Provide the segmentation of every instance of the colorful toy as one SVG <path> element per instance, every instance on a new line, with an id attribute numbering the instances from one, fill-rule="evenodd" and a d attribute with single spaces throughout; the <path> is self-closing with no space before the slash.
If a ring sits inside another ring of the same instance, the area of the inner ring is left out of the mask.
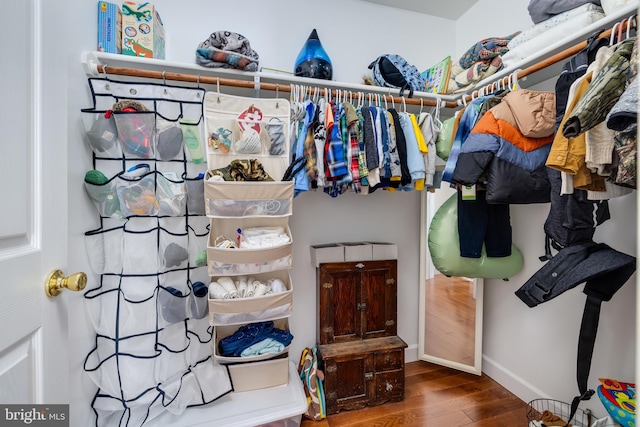
<path id="1" fill-rule="evenodd" d="M 636 427 L 635 416 L 636 405 L 635 401 L 636 393 L 636 388 L 634 383 L 621 382 L 613 379 L 605 378 L 599 378 L 601 384 L 597 389 L 598 395 L 603 405 L 611 417 L 623 427 Z"/>

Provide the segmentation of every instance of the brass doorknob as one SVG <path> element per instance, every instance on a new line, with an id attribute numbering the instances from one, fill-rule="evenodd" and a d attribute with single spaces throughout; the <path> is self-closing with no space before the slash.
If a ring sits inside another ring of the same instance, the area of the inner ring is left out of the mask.
<path id="1" fill-rule="evenodd" d="M 61 293 L 63 288 L 66 288 L 73 291 L 80 291 L 84 289 L 87 283 L 87 275 L 83 272 L 74 273 L 66 278 L 62 270 L 53 270 L 47 277 L 45 284 L 45 292 L 49 297 L 53 297 L 57 296 Z"/>

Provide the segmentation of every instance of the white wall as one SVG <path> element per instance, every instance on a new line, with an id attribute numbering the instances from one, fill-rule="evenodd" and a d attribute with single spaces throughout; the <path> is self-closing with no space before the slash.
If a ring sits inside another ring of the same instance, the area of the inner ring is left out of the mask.
<path id="1" fill-rule="evenodd" d="M 508 8 L 496 0 L 482 0 L 456 22 L 353 0 L 327 0 L 320 3 L 311 0 L 268 2 L 248 0 L 237 6 L 229 2 L 197 0 L 188 1 L 155 0 L 167 30 L 167 60 L 193 63 L 197 44 L 217 29 L 235 31 L 245 35 L 260 55 L 262 66 L 290 71 L 299 51 L 312 29 L 316 28 L 323 44 L 333 62 L 335 80 L 359 84 L 368 64 L 380 54 L 397 52 L 422 70 L 448 55 L 458 56 L 476 41 L 488 36 L 502 36 L 531 25 L 526 10 L 527 0 L 511 1 Z M 493 377 L 511 388 L 525 400 L 539 393 L 568 401 L 576 391 L 574 375 L 577 334 L 584 297 L 579 288 L 535 309 L 528 308 L 512 294 L 541 264 L 536 260 L 543 248 L 542 225 L 548 211 L 548 205 L 512 207 L 515 243 L 525 256 L 525 270 L 508 282 L 485 281 L 484 364 Z M 295 339 L 290 353 L 295 359 L 302 349 L 315 343 L 315 271 L 309 261 L 309 245 L 334 241 L 373 240 L 393 242 L 399 245 L 398 333 L 411 347 L 407 354 L 411 360 L 415 359 L 418 329 L 420 195 L 416 192 L 391 194 L 379 191 L 369 196 L 344 195 L 333 199 L 319 192 L 303 194 L 295 200 L 291 226 L 294 239 L 294 263 L 291 273 L 294 286 L 294 313 L 290 323 Z M 84 245 L 84 232 L 96 226 L 94 208 L 86 198 L 82 185 L 83 173 L 91 168 L 90 153 L 83 143 L 80 121 L 80 108 L 88 107 L 90 100 L 80 60 L 81 52 L 95 50 L 95 0 L 67 0 L 68 19 L 77 36 L 61 46 L 61 62 L 51 66 L 67 66 L 70 78 L 69 109 L 69 176 L 71 248 L 68 268 L 90 272 Z M 635 332 L 633 323 L 635 288 L 628 283 L 610 302 L 604 304 L 592 370 L 592 380 L 604 376 L 625 380 L 634 378 Z M 72 383 L 72 417 L 74 426 L 90 425 L 90 401 L 95 391 L 82 370 L 82 362 L 92 344 L 93 334 L 84 312 L 81 295 L 67 296 L 77 312 L 70 315 Z M 636 212 L 634 195 L 612 203 L 613 221 L 599 228 L 596 238 L 621 251 L 635 254 Z M 588 405 L 597 411 L 601 404 L 593 402 Z"/>
<path id="2" fill-rule="evenodd" d="M 155 0 L 167 32 L 167 60 L 194 63 L 196 46 L 214 31 L 229 30 L 244 35 L 259 54 L 262 66 L 292 71 L 296 56 L 314 27 L 333 63 L 334 79 L 350 83 L 360 83 L 369 63 L 383 53 L 399 53 L 422 70 L 452 53 L 453 44 L 439 42 L 440 34 L 451 34 L 453 21 L 409 12 L 356 0 L 329 0 L 319 3 L 312 0 L 268 2 L 249 0 L 236 7 L 230 2 L 195 0 L 179 2 L 171 0 Z M 292 277 L 294 292 L 294 312 L 290 322 L 294 340 L 289 354 L 296 361 L 303 347 L 315 345 L 316 313 L 315 268 L 310 264 L 309 245 L 329 242 L 369 240 L 393 242 L 399 246 L 398 285 L 398 334 L 411 346 L 407 354 L 410 361 L 417 358 L 420 222 L 420 196 L 418 192 L 394 193 L 379 191 L 365 197 L 349 193 L 334 199 L 320 192 L 302 194 L 294 200 L 294 214 L 290 222 L 294 243 Z M 68 0 L 69 21 L 78 36 L 67 44 L 70 81 L 69 105 L 70 127 L 69 191 L 71 200 L 69 226 L 72 233 L 69 260 L 70 268 L 90 273 L 90 285 L 97 279 L 91 273 L 84 247 L 84 232 L 97 226 L 95 210 L 85 195 L 82 183 L 85 172 L 91 168 L 91 153 L 83 143 L 80 109 L 89 107 L 90 100 L 84 72 L 80 60 L 82 52 L 95 50 L 95 26 L 96 0 Z M 77 312 L 70 326 L 72 380 L 72 417 L 74 426 L 90 425 L 90 402 L 96 390 L 81 369 L 84 358 L 93 345 L 94 335 L 83 308 L 84 303 L 80 295 L 69 296 Z"/>
<path id="3" fill-rule="evenodd" d="M 525 261 L 523 271 L 506 282 L 498 280 L 485 280 L 484 295 L 484 334 L 483 339 L 484 371 L 526 401 L 543 396 L 570 402 L 578 392 L 576 380 L 576 358 L 578 334 L 585 300 L 581 285 L 551 301 L 530 309 L 514 295 L 515 291 L 543 265 L 537 258 L 544 253 L 544 221 L 549 211 L 549 205 L 511 206 L 514 244 L 522 251 Z M 636 275 L 616 293 L 610 302 L 603 303 L 598 334 L 593 357 L 589 386 L 594 389 L 599 385 L 598 378 L 602 377 L 634 382 L 636 357 L 636 328 L 635 323 Z M 462 54 L 475 42 L 489 36 L 505 36 L 519 29 L 526 29 L 533 25 L 526 8 L 528 0 L 520 0 L 510 3 L 508 9 L 496 0 L 481 0 L 456 22 L 456 43 L 458 54 Z M 610 201 L 611 220 L 597 228 L 594 240 L 605 243 L 615 249 L 635 256 L 637 252 L 636 236 L 637 230 L 636 193 Z M 595 396 L 591 401 L 582 404 L 581 408 L 589 408 L 601 417 L 605 409 Z M 532 88 L 539 90 L 555 90 L 555 78 Z M 485 23 L 492 17 L 491 25 L 473 25 L 480 15 Z M 526 87 L 526 81 L 520 83 Z"/>

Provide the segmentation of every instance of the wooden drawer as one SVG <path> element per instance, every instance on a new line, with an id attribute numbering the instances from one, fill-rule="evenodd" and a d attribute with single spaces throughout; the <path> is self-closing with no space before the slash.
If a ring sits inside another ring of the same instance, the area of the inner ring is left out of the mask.
<path id="1" fill-rule="evenodd" d="M 404 369 L 400 369 L 395 371 L 380 372 L 375 374 L 375 396 L 372 404 L 380 404 L 389 401 L 402 400 L 404 396 Z"/>
<path id="2" fill-rule="evenodd" d="M 404 362 L 404 353 L 402 349 L 397 350 L 384 352 L 375 352 L 375 371 L 377 372 L 403 368 Z"/>

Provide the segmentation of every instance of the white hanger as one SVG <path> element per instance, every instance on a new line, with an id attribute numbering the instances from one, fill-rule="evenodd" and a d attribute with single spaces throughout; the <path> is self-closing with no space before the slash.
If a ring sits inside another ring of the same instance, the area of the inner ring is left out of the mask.
<path id="1" fill-rule="evenodd" d="M 403 108 L 403 112 L 406 113 L 406 105 L 405 98 L 406 97 L 402 96 L 402 102 Z"/>
<path id="2" fill-rule="evenodd" d="M 516 90 L 521 88 L 518 82 L 518 73 L 523 70 L 519 69 L 516 69 L 512 74 L 513 78 L 512 87 L 511 85 L 511 90 Z"/>
<path id="3" fill-rule="evenodd" d="M 633 22 L 634 29 L 637 23 L 635 15 L 630 15 L 627 21 L 626 37 L 627 41 L 630 37 L 630 32 L 632 25 L 632 20 Z"/>
<path id="4" fill-rule="evenodd" d="M 611 30 L 611 32 L 609 46 L 613 46 L 615 38 L 616 29 L 620 23 L 621 22 L 616 22 L 613 26 Z"/>
<path id="5" fill-rule="evenodd" d="M 385 110 L 388 110 L 388 106 L 387 99 L 386 95 L 382 95 L 382 97 L 384 101 L 385 106 Z"/>
<path id="6" fill-rule="evenodd" d="M 443 125 L 440 119 L 440 113 L 441 107 L 445 107 L 445 102 L 439 98 L 436 98 L 436 103 L 435 110 L 433 116 L 434 121 L 439 131 L 440 130 L 441 130 Z"/>

